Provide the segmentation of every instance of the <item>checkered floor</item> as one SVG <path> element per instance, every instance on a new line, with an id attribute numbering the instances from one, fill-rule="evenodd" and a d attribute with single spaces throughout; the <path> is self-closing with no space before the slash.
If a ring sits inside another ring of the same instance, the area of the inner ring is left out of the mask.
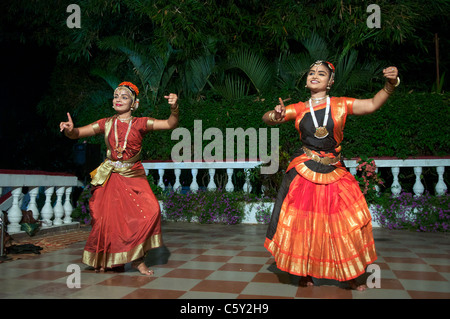
<path id="1" fill-rule="evenodd" d="M 391 231 L 378 228 L 373 229 L 379 258 L 375 264 L 380 267 L 380 288 L 374 288 L 361 292 L 343 289 L 335 281 L 315 280 L 315 287 L 302 288 L 297 285 L 296 278 L 276 269 L 273 258 L 263 247 L 266 225 L 203 225 L 188 223 L 163 223 L 164 248 L 152 251 L 147 260 L 155 272 L 154 277 L 147 277 L 128 267 L 122 272 L 95 273 L 79 262 L 85 240 L 74 243 L 56 250 L 0 264 L 0 299 L 15 298 L 107 298 L 116 299 L 120 298 L 181 299 L 258 299 L 281 298 L 295 299 L 302 298 L 335 299 L 397 299 L 450 298 L 450 247 L 449 234 L 434 234 L 403 231 Z M 81 288 L 68 288 L 67 281 L 72 282 L 67 267 L 72 264 L 79 265 L 81 270 Z"/>

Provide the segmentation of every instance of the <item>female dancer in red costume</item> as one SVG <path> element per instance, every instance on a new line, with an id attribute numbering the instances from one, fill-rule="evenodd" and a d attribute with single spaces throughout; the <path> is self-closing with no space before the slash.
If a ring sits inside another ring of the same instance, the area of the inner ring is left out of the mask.
<path id="1" fill-rule="evenodd" d="M 309 101 L 289 105 L 285 107 L 281 99 L 275 109 L 264 114 L 263 121 L 269 125 L 294 121 L 303 146 L 293 157 L 279 191 L 267 232 L 264 246 L 274 257 L 278 268 L 300 277 L 300 286 L 313 286 L 312 277 L 332 279 L 349 283 L 351 289 L 364 290 L 366 286 L 357 284 L 355 279 L 364 273 L 367 266 L 377 259 L 372 231 L 371 216 L 365 199 L 354 176 L 345 169 L 340 153 L 344 127 L 347 115 L 362 115 L 374 112 L 382 106 L 400 82 L 397 67 L 390 67 L 382 70 L 387 81 L 384 87 L 371 99 L 357 99 L 345 97 L 328 97 L 328 92 L 333 84 L 335 69 L 331 63 L 324 61 L 317 61 L 311 65 L 306 84 L 311 93 Z"/>
<path id="2" fill-rule="evenodd" d="M 92 219 L 92 229 L 86 244 L 82 260 L 86 264 L 92 266 L 98 271 L 105 271 L 110 268 L 122 266 L 129 262 L 144 275 L 152 275 L 153 271 L 148 269 L 144 262 L 146 251 L 162 246 L 160 206 L 148 183 L 140 158 L 142 139 L 148 132 L 156 130 L 166 130 L 175 128 L 178 123 L 178 112 L 177 95 L 171 94 L 165 97 L 170 105 L 171 115 L 166 121 L 147 117 L 133 117 L 131 112 L 139 106 L 138 94 L 139 90 L 135 85 L 129 82 L 122 82 L 114 92 L 113 107 L 117 114 L 109 118 L 101 119 L 89 125 L 78 128 L 74 128 L 73 120 L 68 112 L 68 122 L 60 122 L 60 128 L 70 139 L 76 139 L 104 133 L 107 150 L 107 158 L 95 171 L 91 173 L 93 189 L 90 201 L 90 208 Z"/>

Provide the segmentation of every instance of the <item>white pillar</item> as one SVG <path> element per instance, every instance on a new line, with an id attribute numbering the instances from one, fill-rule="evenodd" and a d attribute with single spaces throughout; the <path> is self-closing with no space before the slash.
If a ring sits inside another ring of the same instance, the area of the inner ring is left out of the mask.
<path id="1" fill-rule="evenodd" d="M 42 220 L 43 222 L 42 226 L 44 227 L 48 227 L 52 226 L 52 224 L 51 217 L 52 219 L 54 213 L 51 204 L 51 199 L 54 192 L 54 187 L 46 187 L 45 192 L 46 198 L 45 203 L 41 211 Z"/>
<path id="2" fill-rule="evenodd" d="M 398 177 L 400 169 L 399 167 L 392 167 L 391 169 L 393 176 L 393 182 L 391 186 L 391 190 L 393 195 L 396 196 L 398 196 L 401 192 L 402 189 L 400 184 L 398 180 Z"/>
<path id="3" fill-rule="evenodd" d="M 63 206 L 65 215 L 65 217 L 63 221 L 65 224 L 72 223 L 72 219 L 71 215 L 73 211 L 73 207 L 71 203 L 71 197 L 72 187 L 67 187 L 65 190 L 65 201 Z"/>
<path id="4" fill-rule="evenodd" d="M 28 192 L 30 196 L 30 201 L 28 205 L 27 210 L 32 211 L 33 218 L 37 220 L 38 220 L 39 216 L 39 208 L 38 210 L 36 199 L 39 192 L 39 187 L 32 187 Z"/>
<path id="5" fill-rule="evenodd" d="M 163 190 L 165 187 L 165 185 L 163 180 L 164 172 L 165 172 L 164 169 L 158 169 L 159 179 L 158 186 L 162 188 Z"/>
<path id="6" fill-rule="evenodd" d="M 180 181 L 181 169 L 175 169 L 174 171 L 176 180 L 175 181 L 174 187 L 173 187 L 175 192 L 180 192 L 182 187 Z"/>
<path id="7" fill-rule="evenodd" d="M 440 166 L 435 169 L 437 169 L 438 177 L 438 181 L 435 187 L 436 194 L 439 196 L 443 195 L 446 193 L 447 189 L 447 187 L 444 181 L 443 176 L 445 171 L 445 167 L 444 166 Z"/>
<path id="8" fill-rule="evenodd" d="M 194 168 L 192 169 L 191 170 L 192 178 L 192 182 L 190 186 L 190 190 L 194 192 L 196 192 L 199 188 L 197 181 L 197 179 L 198 169 Z"/>
<path id="9" fill-rule="evenodd" d="M 378 184 L 376 185 L 375 186 L 375 190 L 378 197 L 380 194 L 380 188 Z M 375 170 L 375 174 L 378 174 L 378 167 L 376 167 Z"/>
<path id="10" fill-rule="evenodd" d="M 227 181 L 227 183 L 225 187 L 226 191 L 229 192 L 233 192 L 234 190 L 234 186 L 232 182 L 233 169 L 232 168 L 228 168 L 226 169 L 228 178 Z"/>
<path id="11" fill-rule="evenodd" d="M 65 187 L 59 187 L 56 189 L 56 193 L 57 197 L 55 205 L 53 209 L 54 211 L 54 217 L 53 225 L 62 225 L 63 223 L 62 218 L 64 215 L 64 209 L 62 203 L 62 198 L 64 194 L 65 190 Z"/>
<path id="12" fill-rule="evenodd" d="M 424 187 L 422 183 L 421 184 L 421 179 L 422 167 L 414 167 L 414 172 L 416 176 L 415 185 L 414 183 L 413 189 L 415 196 L 419 196 L 423 194 L 424 190 Z"/>
<path id="13" fill-rule="evenodd" d="M 19 201 L 20 197 L 22 194 L 22 187 L 16 187 L 11 191 L 12 199 L 13 197 L 13 202 L 11 207 L 8 211 L 7 220 L 8 218 L 9 223 L 7 226 L 7 230 L 9 234 L 20 232 L 21 227 L 20 223 L 22 219 L 22 212 L 19 206 Z"/>
<path id="14" fill-rule="evenodd" d="M 210 176 L 209 182 L 207 186 L 207 189 L 210 190 L 216 190 L 216 185 L 214 181 L 215 169 L 211 169 L 207 170 L 209 171 L 209 178 Z"/>
<path id="15" fill-rule="evenodd" d="M 245 182 L 243 186 L 243 191 L 249 193 L 252 191 L 252 187 L 250 181 L 250 179 L 251 169 L 244 169 Z"/>

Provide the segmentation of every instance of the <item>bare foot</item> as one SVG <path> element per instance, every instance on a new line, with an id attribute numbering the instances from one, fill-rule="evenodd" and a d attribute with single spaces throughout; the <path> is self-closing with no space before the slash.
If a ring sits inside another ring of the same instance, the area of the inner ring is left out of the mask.
<path id="1" fill-rule="evenodd" d="M 307 287 L 314 286 L 314 284 L 312 280 L 311 276 L 305 276 L 307 277 L 301 276 L 299 282 L 299 286 L 302 287 Z"/>
<path id="2" fill-rule="evenodd" d="M 95 268 L 95 272 L 98 273 L 103 272 L 101 273 L 106 272 L 105 268 L 101 267 L 99 268 Z"/>
<path id="3" fill-rule="evenodd" d="M 142 274 L 147 276 L 151 276 L 154 275 L 154 271 L 149 269 L 145 264 L 144 262 L 143 262 L 136 266 L 136 269 Z"/>
<path id="4" fill-rule="evenodd" d="M 350 289 L 360 291 L 365 291 L 367 288 L 368 287 L 364 284 L 358 285 L 356 281 L 357 280 L 351 279 L 353 280 L 348 281 L 348 283 L 350 287 Z"/>

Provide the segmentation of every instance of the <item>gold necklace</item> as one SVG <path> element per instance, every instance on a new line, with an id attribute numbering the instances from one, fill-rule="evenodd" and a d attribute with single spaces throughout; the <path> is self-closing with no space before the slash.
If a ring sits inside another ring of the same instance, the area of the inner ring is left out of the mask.
<path id="1" fill-rule="evenodd" d="M 328 120 L 330 108 L 330 99 L 327 95 L 327 101 L 323 125 L 320 128 L 319 126 L 312 106 L 311 99 L 309 101 L 310 112 L 312 117 L 313 122 L 317 132 L 313 133 L 316 138 L 321 139 L 325 138 L 329 133 L 326 128 L 326 125 Z"/>
<path id="2" fill-rule="evenodd" d="M 123 119 L 119 117 L 117 118 L 122 122 L 124 122 L 129 120 L 133 117 L 131 116 L 125 119 Z"/>
<path id="3" fill-rule="evenodd" d="M 327 94 L 326 96 L 318 98 L 311 98 L 313 97 L 309 98 L 315 102 L 317 102 L 327 98 L 328 96 Z"/>
<path id="4" fill-rule="evenodd" d="M 119 146 L 118 143 L 117 121 L 118 118 L 117 117 L 114 124 L 115 134 L 115 150 L 117 153 L 117 158 L 121 159 L 123 156 L 123 152 L 125 151 L 127 143 L 127 139 L 131 129 L 132 121 L 129 122 L 128 128 L 126 133 L 123 147 Z"/>

